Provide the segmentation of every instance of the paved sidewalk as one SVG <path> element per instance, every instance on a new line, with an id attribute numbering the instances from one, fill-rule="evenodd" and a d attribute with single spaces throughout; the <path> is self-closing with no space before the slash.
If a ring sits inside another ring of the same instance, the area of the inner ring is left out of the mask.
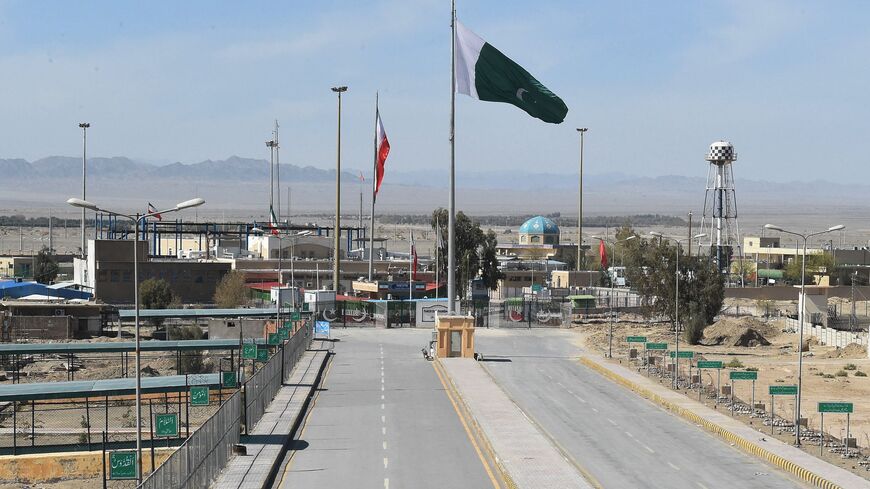
<path id="1" fill-rule="evenodd" d="M 683 417 L 712 431 L 718 436 L 748 452 L 806 481 L 821 487 L 838 487 L 846 489 L 870 488 L 870 481 L 819 459 L 799 449 L 764 434 L 731 417 L 709 408 L 694 400 L 621 365 L 603 361 L 586 354 L 581 357 L 581 363 Z"/>
<path id="2" fill-rule="evenodd" d="M 579 488 L 588 489 L 592 487 L 525 415 L 474 359 L 449 358 L 439 360 L 477 423 L 487 438 L 500 465 L 518 487 L 522 489 L 529 488 L 568 489 Z"/>
<path id="3" fill-rule="evenodd" d="M 286 382 L 285 386 L 280 389 L 263 416 L 242 443 L 247 447 L 247 455 L 234 457 L 211 487 L 226 489 L 263 489 L 270 473 L 281 458 L 285 444 L 288 440 L 296 418 L 300 415 L 304 402 L 314 388 L 314 383 L 327 356 L 326 350 L 306 351 L 294 368 Z"/>

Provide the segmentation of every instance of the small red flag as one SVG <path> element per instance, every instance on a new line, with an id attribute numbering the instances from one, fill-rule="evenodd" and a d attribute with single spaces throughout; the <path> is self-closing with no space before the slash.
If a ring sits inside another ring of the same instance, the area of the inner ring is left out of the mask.
<path id="1" fill-rule="evenodd" d="M 608 267 L 608 259 L 606 246 L 604 241 L 600 239 L 599 249 L 600 259 L 602 268 L 605 269 Z"/>
<path id="2" fill-rule="evenodd" d="M 390 144 L 387 138 L 379 113 L 377 115 L 376 135 L 377 147 L 376 152 L 377 162 L 376 166 L 375 187 L 374 195 L 376 196 L 383 180 L 385 171 L 385 163 L 390 150 Z"/>

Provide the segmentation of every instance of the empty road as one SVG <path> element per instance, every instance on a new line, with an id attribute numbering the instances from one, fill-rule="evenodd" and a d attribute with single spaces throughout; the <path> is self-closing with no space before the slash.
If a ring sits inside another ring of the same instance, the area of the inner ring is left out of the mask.
<path id="1" fill-rule="evenodd" d="M 630 391 L 609 381 L 578 363 L 576 359 L 579 349 L 571 344 L 573 333 L 557 330 L 476 330 L 476 351 L 483 353 L 487 361 L 483 363 L 497 381 L 523 410 L 545 430 L 570 456 L 605 488 L 649 487 L 707 489 L 762 488 L 786 488 L 805 487 L 785 474 L 733 448 L 699 428 L 667 412 Z"/>
<path id="2" fill-rule="evenodd" d="M 436 489 L 499 488 L 490 468 L 482 462 L 431 363 L 423 359 L 420 350 L 429 340 L 431 332 L 427 330 L 336 329 L 331 333 L 336 339 L 334 356 L 309 416 L 296 444 L 297 450 L 288 453 L 285 469 L 278 474 L 275 487 L 290 488 L 431 488 Z"/>

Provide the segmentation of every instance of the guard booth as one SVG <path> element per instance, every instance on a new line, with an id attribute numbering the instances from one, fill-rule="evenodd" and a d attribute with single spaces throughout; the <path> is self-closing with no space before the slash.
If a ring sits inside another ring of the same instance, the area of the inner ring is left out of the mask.
<path id="1" fill-rule="evenodd" d="M 436 319 L 437 345 L 436 352 L 437 356 L 443 358 L 453 357 L 474 358 L 474 320 L 473 316 L 442 316 L 438 315 Z"/>

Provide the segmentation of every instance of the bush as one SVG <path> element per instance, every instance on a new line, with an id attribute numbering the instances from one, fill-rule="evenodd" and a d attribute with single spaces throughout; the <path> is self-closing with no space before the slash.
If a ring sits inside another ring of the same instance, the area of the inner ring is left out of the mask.
<path id="1" fill-rule="evenodd" d="M 862 371 L 856 371 L 854 374 L 854 376 L 859 377 L 867 377 L 867 374 Z"/>
<path id="2" fill-rule="evenodd" d="M 854 363 L 850 363 L 843 367 L 844 370 L 855 370 L 857 369 L 857 365 L 853 364 Z"/>
<path id="3" fill-rule="evenodd" d="M 703 337 L 704 330 L 708 325 L 702 311 L 698 308 L 694 306 L 690 306 L 692 311 L 690 316 L 686 322 L 684 322 L 684 338 L 686 342 L 692 345 L 697 345 Z"/>
<path id="4" fill-rule="evenodd" d="M 753 371 L 757 372 L 758 370 L 758 368 L 754 367 L 748 367 L 744 370 L 749 371 Z"/>
<path id="5" fill-rule="evenodd" d="M 735 358 L 736 359 L 733 359 L 725 365 L 726 367 L 731 368 L 741 368 L 744 366 L 741 361 Z"/>
<path id="6" fill-rule="evenodd" d="M 183 352 L 180 357 L 178 374 L 192 374 L 205 373 L 210 370 L 205 363 L 203 353 L 196 349 L 195 351 Z M 176 340 L 198 340 L 203 338 L 203 330 L 198 326 L 192 325 L 190 326 L 170 326 L 167 331 L 167 339 Z"/>
<path id="7" fill-rule="evenodd" d="M 832 374 L 822 374 L 822 377 L 826 379 L 833 379 L 836 377 Z"/>
<path id="8" fill-rule="evenodd" d="M 836 372 L 835 376 L 840 377 L 844 377 L 848 376 L 848 373 L 844 370 L 840 370 Z"/>
<path id="9" fill-rule="evenodd" d="M 221 308 L 236 308 L 245 304 L 248 302 L 248 289 L 245 285 L 245 278 L 244 273 L 234 270 L 224 275 L 217 286 L 213 298 L 217 306 Z"/>

